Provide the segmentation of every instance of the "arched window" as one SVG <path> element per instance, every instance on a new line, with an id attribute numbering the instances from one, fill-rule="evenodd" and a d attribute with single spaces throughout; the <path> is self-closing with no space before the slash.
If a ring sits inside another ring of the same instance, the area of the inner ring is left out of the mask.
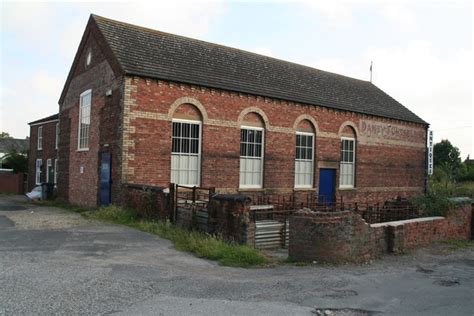
<path id="1" fill-rule="evenodd" d="M 246 114 L 241 124 L 240 149 L 240 188 L 263 188 L 264 145 L 264 137 L 265 130 L 263 120 L 257 113 L 250 113 Z"/>
<path id="2" fill-rule="evenodd" d="M 173 116 L 172 123 L 172 141 L 171 164 L 171 182 L 182 185 L 193 186 L 200 186 L 201 162 L 202 124 L 202 119 L 200 111 L 194 106 L 190 104 L 181 104 L 176 110 Z"/>
<path id="3" fill-rule="evenodd" d="M 297 125 L 296 138 L 295 172 L 295 188 L 313 188 L 314 172 L 315 133 L 313 126 L 309 120 L 303 120 Z"/>
<path id="4" fill-rule="evenodd" d="M 341 150 L 340 171 L 339 169 L 340 177 L 340 188 L 353 188 L 355 185 L 355 176 L 356 142 L 356 134 L 353 128 L 349 126 L 345 126 L 341 133 Z"/>

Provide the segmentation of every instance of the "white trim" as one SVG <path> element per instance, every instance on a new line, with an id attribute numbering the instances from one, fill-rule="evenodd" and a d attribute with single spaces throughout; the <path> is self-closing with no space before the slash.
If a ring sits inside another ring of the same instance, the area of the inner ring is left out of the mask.
<path id="1" fill-rule="evenodd" d="M 58 121 L 55 125 L 55 149 L 58 149 L 59 141 L 59 123 Z"/>
<path id="2" fill-rule="evenodd" d="M 240 159 L 243 158 L 257 158 L 259 157 L 251 156 L 253 157 L 247 156 L 240 156 L 240 149 L 241 139 L 239 139 L 239 185 L 239 189 L 261 189 L 263 188 L 264 178 L 265 148 L 265 128 L 261 127 L 249 126 L 245 125 L 241 125 L 239 130 L 241 131 L 242 129 L 262 131 L 261 155 L 260 160 L 261 158 L 261 167 L 260 174 L 261 184 L 259 185 L 242 185 L 240 182 L 241 182 L 240 165 Z"/>
<path id="3" fill-rule="evenodd" d="M 35 184 L 38 185 L 41 183 L 41 177 L 42 159 L 36 159 L 35 162 Z M 39 161 L 39 165 L 38 167 L 38 163 Z"/>
<path id="4" fill-rule="evenodd" d="M 194 124 L 198 124 L 202 125 L 202 121 L 198 120 L 181 119 L 177 119 L 174 118 L 173 117 L 172 122 L 189 123 Z"/>
<path id="5" fill-rule="evenodd" d="M 86 55 L 86 67 L 90 66 L 92 59 L 92 53 L 91 49 L 89 49 Z"/>
<path id="6" fill-rule="evenodd" d="M 42 150 L 43 148 L 43 126 L 39 126 L 37 129 L 37 150 Z M 41 134 L 41 138 L 40 136 Z"/>
<path id="7" fill-rule="evenodd" d="M 266 129 L 263 127 L 258 127 L 252 126 L 242 125 L 241 124 L 240 129 L 248 129 L 259 130 L 263 131 Z"/>
<path id="8" fill-rule="evenodd" d="M 173 123 L 182 123 L 199 125 L 199 136 L 198 151 L 197 155 L 198 159 L 197 182 L 197 184 L 185 184 L 177 183 L 178 185 L 190 187 L 199 186 L 201 185 L 201 175 L 202 153 L 202 125 L 203 127 L 202 121 L 198 120 L 176 119 L 172 119 L 171 123 L 171 139 L 173 142 Z M 171 164 L 170 166 L 170 181 L 171 179 Z M 172 148 L 171 150 L 171 156 L 173 155 Z"/>
<path id="9" fill-rule="evenodd" d="M 47 158 L 46 169 L 46 182 L 48 183 L 50 182 L 49 175 L 49 169 L 50 167 L 53 168 L 52 160 L 50 157 L 48 160 Z"/>
<path id="10" fill-rule="evenodd" d="M 92 89 L 88 89 L 80 94 L 79 103 L 79 110 L 78 123 L 77 144 L 77 151 L 88 151 L 89 149 L 89 145 L 90 135 L 91 129 L 90 128 L 92 117 Z M 83 148 L 80 147 L 81 126 L 82 116 L 82 98 L 90 93 L 90 103 L 89 108 L 90 106 L 89 115 L 89 121 L 88 140 L 88 146 Z"/>
<path id="11" fill-rule="evenodd" d="M 92 89 L 89 89 L 85 91 L 80 94 L 80 97 L 83 97 L 84 95 L 91 94 L 92 93 Z"/>
<path id="12" fill-rule="evenodd" d="M 54 161 L 54 182 L 56 185 L 57 181 L 58 165 L 58 160 L 57 157 Z"/>
<path id="13" fill-rule="evenodd" d="M 310 136 L 314 136 L 315 134 L 316 133 L 306 132 L 296 131 L 296 134 Z"/>
<path id="14" fill-rule="evenodd" d="M 352 184 L 350 185 L 341 185 L 341 170 L 342 158 L 339 164 L 339 189 L 351 189 L 355 188 L 355 180 L 356 160 L 356 138 L 352 137 L 340 137 L 341 142 L 340 153 L 342 150 L 342 141 L 345 140 L 353 141 L 354 142 L 353 151 L 353 159 L 352 163 L 353 167 L 352 174 Z"/>
<path id="15" fill-rule="evenodd" d="M 57 122 L 60 120 L 56 119 L 55 120 L 43 121 L 35 123 L 28 123 L 28 125 L 33 126 L 41 125 L 53 122 Z"/>
<path id="16" fill-rule="evenodd" d="M 307 159 L 298 159 L 301 161 L 311 161 L 311 185 L 297 185 L 296 182 L 296 160 L 297 162 L 296 156 L 296 152 L 294 161 L 295 162 L 294 167 L 294 188 L 297 189 L 306 188 L 304 189 L 310 188 L 314 188 L 314 169 L 315 171 L 314 165 L 315 159 L 314 155 L 315 151 L 315 133 L 304 132 L 296 131 L 296 135 L 311 136 L 312 138 L 312 158 L 311 160 Z M 297 147 L 295 143 L 295 150 L 296 148 Z"/>
<path id="17" fill-rule="evenodd" d="M 351 140 L 355 141 L 357 139 L 353 137 L 340 137 L 341 140 Z"/>

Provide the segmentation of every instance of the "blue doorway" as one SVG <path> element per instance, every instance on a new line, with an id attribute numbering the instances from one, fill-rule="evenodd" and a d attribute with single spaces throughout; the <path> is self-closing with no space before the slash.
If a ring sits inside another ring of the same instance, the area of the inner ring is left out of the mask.
<path id="1" fill-rule="evenodd" d="M 326 205 L 333 205 L 335 201 L 335 187 L 336 173 L 336 169 L 321 168 L 319 176 L 319 198 L 320 202 Z"/>
<path id="2" fill-rule="evenodd" d="M 100 205 L 109 205 L 111 202 L 111 153 L 100 153 Z"/>

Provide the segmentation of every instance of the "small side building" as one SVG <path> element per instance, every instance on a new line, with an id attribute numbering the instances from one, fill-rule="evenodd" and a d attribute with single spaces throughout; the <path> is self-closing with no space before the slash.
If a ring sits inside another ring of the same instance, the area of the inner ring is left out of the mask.
<path id="1" fill-rule="evenodd" d="M 35 121 L 29 123 L 30 127 L 30 141 L 29 148 L 28 171 L 28 190 L 30 191 L 34 186 L 44 182 L 57 183 L 58 169 L 58 156 L 59 134 L 59 122 L 58 113 Z"/>

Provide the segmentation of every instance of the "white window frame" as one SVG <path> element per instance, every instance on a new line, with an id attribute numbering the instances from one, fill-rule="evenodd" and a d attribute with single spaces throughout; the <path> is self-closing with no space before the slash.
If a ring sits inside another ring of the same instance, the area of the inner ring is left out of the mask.
<path id="1" fill-rule="evenodd" d="M 35 184 L 37 185 L 41 184 L 41 176 L 42 170 L 41 172 L 42 164 L 42 159 L 36 159 L 35 170 Z"/>
<path id="2" fill-rule="evenodd" d="M 59 141 L 59 123 L 56 123 L 56 134 L 55 145 L 55 149 L 58 149 Z"/>
<path id="3" fill-rule="evenodd" d="M 42 143 L 43 145 L 43 126 L 39 126 L 37 130 L 37 150 L 42 150 L 43 148 Z"/>
<path id="4" fill-rule="evenodd" d="M 250 130 L 262 131 L 261 153 L 260 162 L 261 166 L 260 167 L 260 184 L 255 184 L 249 185 L 245 184 L 241 184 L 242 180 L 242 175 L 240 163 L 239 163 L 239 189 L 259 189 L 263 188 L 264 165 L 265 141 L 265 128 L 261 127 L 250 126 L 240 125 L 240 131 L 243 129 Z M 254 156 L 241 156 L 240 149 L 241 139 L 239 139 L 239 162 L 241 162 L 241 158 L 248 159 L 254 159 L 259 158 Z M 240 137 L 241 133 L 240 132 L 239 137 Z"/>
<path id="5" fill-rule="evenodd" d="M 176 180 L 175 183 L 182 186 L 194 187 L 195 186 L 200 186 L 201 180 L 201 154 L 202 148 L 201 150 L 202 144 L 202 121 L 193 120 L 179 119 L 172 119 L 171 130 L 171 140 L 173 143 L 173 123 L 181 123 L 199 125 L 199 132 L 198 149 L 197 158 L 198 156 L 197 167 L 198 167 L 197 172 L 197 183 L 180 183 Z M 179 156 L 190 155 L 185 153 L 173 153 L 172 148 L 171 147 L 171 156 L 175 155 Z M 173 170 L 171 165 L 170 167 L 170 177 L 172 183 L 173 181 Z M 178 171 L 180 169 L 175 169 Z M 192 154 L 195 155 L 197 154 Z"/>
<path id="6" fill-rule="evenodd" d="M 46 170 L 46 182 L 49 183 L 49 168 L 52 168 L 53 167 L 52 163 L 52 159 L 47 159 Z M 54 173 L 54 170 L 53 171 Z"/>
<path id="7" fill-rule="evenodd" d="M 77 144 L 78 142 L 77 150 L 80 151 L 87 151 L 89 150 L 90 134 L 91 130 L 92 106 L 92 90 L 90 89 L 81 93 L 80 97 L 79 110 L 78 131 Z M 83 139 L 87 139 L 87 145 L 88 146 L 81 147 L 81 128 L 83 109 L 83 99 L 86 95 L 90 95 L 89 114 L 89 126 L 87 132 L 87 138 L 86 137 L 82 137 Z"/>
<path id="8" fill-rule="evenodd" d="M 340 173 L 339 180 L 339 188 L 344 189 L 351 189 L 355 187 L 354 178 L 355 180 L 356 158 L 356 139 L 352 137 L 341 137 L 340 149 L 341 157 L 339 172 Z M 343 162 L 342 159 L 343 159 L 342 155 L 343 147 L 343 140 L 348 140 L 353 142 L 353 149 L 352 174 L 351 183 L 353 183 L 348 185 L 346 184 L 342 184 L 342 179 L 343 175 L 342 172 L 342 165 L 348 162 Z"/>
<path id="9" fill-rule="evenodd" d="M 58 159 L 55 159 L 54 162 L 54 182 L 56 185 L 57 181 L 58 167 Z"/>
<path id="10" fill-rule="evenodd" d="M 311 159 L 301 159 L 296 158 L 297 157 L 297 153 L 295 151 L 295 166 L 294 172 L 295 184 L 295 188 L 313 188 L 314 186 L 314 154 L 315 150 L 314 146 L 315 142 L 315 134 L 313 133 L 305 132 L 301 132 L 297 131 L 295 135 L 310 136 L 312 137 L 311 150 Z M 298 184 L 297 181 L 296 170 L 296 166 L 298 161 L 305 162 L 311 162 L 311 175 L 310 179 L 311 183 L 309 184 Z M 295 142 L 295 150 L 297 150 L 297 146 Z"/>

